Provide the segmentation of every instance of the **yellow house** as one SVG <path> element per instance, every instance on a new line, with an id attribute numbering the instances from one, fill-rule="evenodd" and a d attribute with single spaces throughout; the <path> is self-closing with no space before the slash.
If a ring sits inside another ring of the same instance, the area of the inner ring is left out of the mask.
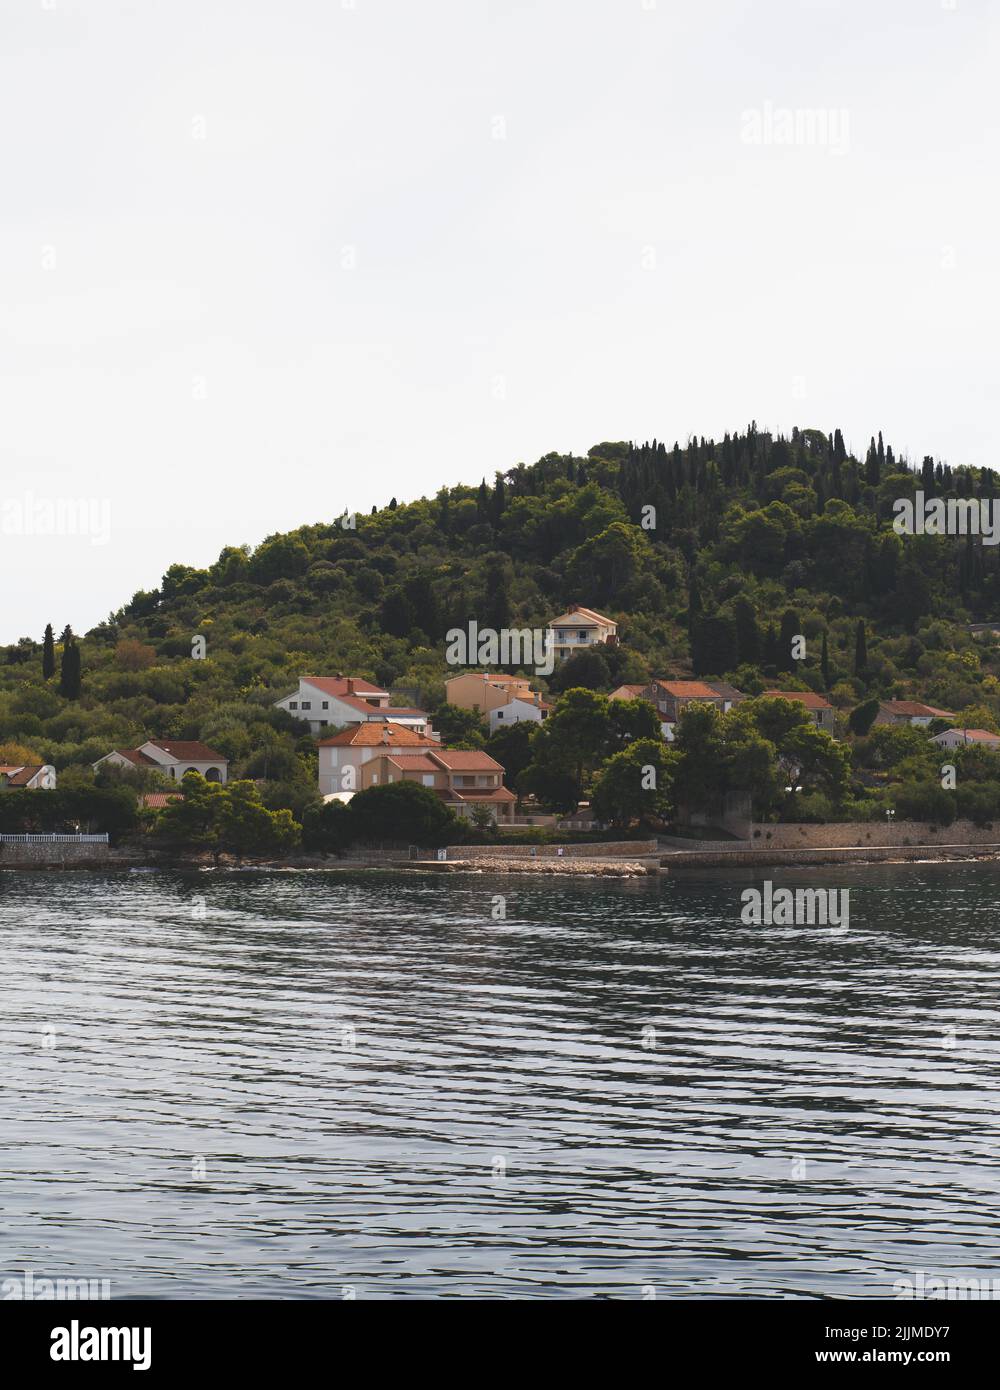
<path id="1" fill-rule="evenodd" d="M 478 712 L 486 718 L 493 709 L 506 705 L 516 698 L 533 699 L 529 679 L 488 672 L 464 672 L 447 680 L 445 686 L 447 702 L 459 708 Z"/>

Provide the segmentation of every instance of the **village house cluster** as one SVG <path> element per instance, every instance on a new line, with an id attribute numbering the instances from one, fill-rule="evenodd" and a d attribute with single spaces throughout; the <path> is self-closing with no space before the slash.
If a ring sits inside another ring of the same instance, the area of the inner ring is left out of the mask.
<path id="1" fill-rule="evenodd" d="M 435 792 L 458 816 L 483 820 L 483 810 L 500 826 L 515 826 L 516 795 L 504 785 L 505 768 L 486 752 L 445 748 L 429 714 L 420 708 L 392 704 L 393 692 L 358 675 L 301 675 L 297 688 L 273 703 L 307 726 L 318 743 L 318 790 L 324 799 L 347 801 L 358 791 L 409 779 Z M 553 709 L 529 678 L 491 670 L 462 670 L 444 681 L 447 704 L 477 715 L 491 733 L 524 721 L 542 723 Z M 230 760 L 216 750 L 196 740 L 151 739 L 134 749 L 114 749 L 92 764 L 95 773 L 106 767 L 155 770 L 178 788 L 147 791 L 139 799 L 146 807 L 159 807 L 180 794 L 179 784 L 188 772 L 200 773 L 208 782 L 227 784 Z M 691 704 L 709 704 L 724 714 L 749 697 L 725 681 L 658 677 L 647 682 L 621 684 L 609 694 L 612 700 L 645 700 L 655 708 L 664 740 L 672 743 L 679 718 Z M 548 623 L 546 640 L 556 665 L 586 647 L 617 645 L 617 622 L 592 609 L 576 603 Z M 954 722 L 955 713 L 915 700 L 882 700 L 873 724 L 927 727 L 935 720 Z M 0 765 L 0 788 L 55 789 L 57 772 L 49 765 Z M 817 727 L 833 733 L 837 725 L 835 708 L 816 692 L 770 689 L 762 693 L 801 704 Z M 933 742 L 947 750 L 970 744 L 1000 750 L 1000 736 L 984 729 L 952 728 L 933 736 Z M 535 814 L 528 823 L 555 821 L 555 817 Z"/>

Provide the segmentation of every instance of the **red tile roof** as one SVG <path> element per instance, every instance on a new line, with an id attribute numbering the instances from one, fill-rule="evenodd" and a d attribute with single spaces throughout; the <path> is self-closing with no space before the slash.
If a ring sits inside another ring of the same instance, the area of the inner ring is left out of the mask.
<path id="1" fill-rule="evenodd" d="M 195 761 L 228 762 L 224 755 L 220 754 L 203 743 L 198 741 L 154 740 L 147 740 L 146 746 L 152 745 L 179 761 Z"/>
<path id="2" fill-rule="evenodd" d="M 482 750 L 457 750 L 437 749 L 432 756 L 451 771 L 503 771 L 502 765 Z"/>
<path id="3" fill-rule="evenodd" d="M 431 773 L 437 773 L 441 771 L 440 766 L 432 760 L 432 756 L 426 753 L 412 752 L 391 752 L 386 755 L 386 759 L 404 771 L 417 771 Z"/>
<path id="4" fill-rule="evenodd" d="M 0 775 L 6 776 L 8 787 L 24 786 L 40 773 L 45 765 L 0 765 Z"/>
<path id="5" fill-rule="evenodd" d="M 695 681 L 678 681 L 658 680 L 654 683 L 676 698 L 692 698 L 715 699 L 722 698 L 718 692 L 705 682 Z"/>
<path id="6" fill-rule="evenodd" d="M 139 797 L 140 805 L 148 809 L 162 809 L 175 800 L 183 800 L 183 792 L 153 792 L 144 794 Z"/>
<path id="7" fill-rule="evenodd" d="M 813 692 L 768 690 L 763 693 L 765 698 L 779 698 L 803 704 L 807 708 L 813 710 L 825 710 L 833 708 L 824 698 Z"/>
<path id="8" fill-rule="evenodd" d="M 952 734 L 961 734 L 965 742 L 1000 742 L 1000 734 L 980 729 L 955 729 L 936 736 L 937 739 L 943 739 Z"/>
<path id="9" fill-rule="evenodd" d="M 447 799 L 463 802 L 509 802 L 517 799 L 514 793 L 505 787 L 501 787 L 488 790 L 459 789 L 449 789 L 447 793 Z"/>
<path id="10" fill-rule="evenodd" d="M 370 747 L 383 746 L 388 748 L 438 746 L 435 740 L 408 727 L 391 722 L 374 720 L 350 726 L 335 735 L 319 741 L 318 747 Z"/>
<path id="11" fill-rule="evenodd" d="M 894 715 L 910 717 L 932 717 L 950 719 L 955 717 L 953 713 L 939 709 L 917 701 L 893 700 L 882 702 L 882 708 Z"/>
<path id="12" fill-rule="evenodd" d="M 150 757 L 136 749 L 114 749 L 113 752 L 136 766 L 147 766 L 158 767 L 161 765 Z"/>
<path id="13" fill-rule="evenodd" d="M 375 695 L 388 696 L 389 692 L 361 678 L 338 676 L 333 677 L 311 676 L 302 676 L 301 680 L 328 695 L 336 697 L 358 695 Z"/>

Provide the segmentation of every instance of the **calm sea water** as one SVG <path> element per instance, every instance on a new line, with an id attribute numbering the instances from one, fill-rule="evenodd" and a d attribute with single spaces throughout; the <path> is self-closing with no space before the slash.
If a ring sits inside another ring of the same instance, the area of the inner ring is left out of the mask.
<path id="1" fill-rule="evenodd" d="M 776 883 L 851 888 L 851 929 L 845 938 L 820 927 L 744 927 L 739 918 L 741 888 L 761 880 L 738 874 L 626 882 L 447 876 L 0 874 L 0 1274 L 110 1278 L 113 1297 L 523 1297 L 556 1296 L 665 1297 L 891 1297 L 895 1278 L 1000 1275 L 1000 932 L 1000 865 L 906 866 L 769 873 Z M 494 894 L 506 895 L 506 921 L 493 918 Z"/>

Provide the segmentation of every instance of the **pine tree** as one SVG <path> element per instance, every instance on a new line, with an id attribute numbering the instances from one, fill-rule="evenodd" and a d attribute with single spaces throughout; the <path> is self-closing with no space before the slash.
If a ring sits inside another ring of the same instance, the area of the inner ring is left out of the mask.
<path id="1" fill-rule="evenodd" d="M 43 642 L 42 667 L 43 679 L 47 681 L 55 674 L 55 653 L 53 629 L 51 624 L 46 624 Z"/>
<path id="2" fill-rule="evenodd" d="M 854 672 L 856 676 L 862 677 L 866 674 L 867 666 L 867 640 L 864 619 L 859 619 L 856 627 L 854 665 Z"/>

